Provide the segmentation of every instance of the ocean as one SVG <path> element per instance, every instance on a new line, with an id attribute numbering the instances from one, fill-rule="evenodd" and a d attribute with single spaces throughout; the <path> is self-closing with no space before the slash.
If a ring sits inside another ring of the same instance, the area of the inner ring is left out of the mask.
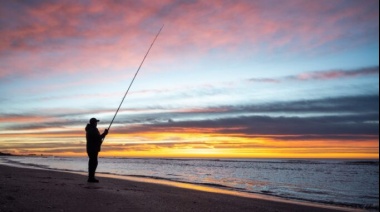
<path id="1" fill-rule="evenodd" d="M 379 210 L 379 160 L 315 160 L 273 159 L 173 159 L 121 158 L 99 158 L 98 173 L 158 179 L 214 187 L 241 192 L 262 194 L 284 198 L 359 208 Z M 48 169 L 83 172 L 87 172 L 88 158 L 54 157 L 21 157 L 12 156 L 8 157 L 0 157 L 0 163 L 18 164 Z"/>

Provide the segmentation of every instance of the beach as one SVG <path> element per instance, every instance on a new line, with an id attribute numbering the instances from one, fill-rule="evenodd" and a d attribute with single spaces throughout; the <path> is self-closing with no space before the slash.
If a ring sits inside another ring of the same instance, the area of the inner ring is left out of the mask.
<path id="1" fill-rule="evenodd" d="M 352 211 L 353 209 L 341 207 L 330 206 L 319 204 L 311 204 L 294 201 L 280 201 L 270 198 L 252 198 L 176 187 L 174 186 L 118 179 L 107 177 L 98 177 L 101 183 L 87 183 L 87 177 L 84 175 L 66 172 L 38 169 L 23 168 L 0 165 L 0 211 L 269 211 L 345 211 Z"/>

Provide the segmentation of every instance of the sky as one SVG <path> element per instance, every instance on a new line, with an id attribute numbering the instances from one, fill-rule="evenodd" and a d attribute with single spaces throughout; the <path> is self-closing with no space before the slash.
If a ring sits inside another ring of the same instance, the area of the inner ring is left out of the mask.
<path id="1" fill-rule="evenodd" d="M 317 1 L 299 0 L 233 0 L 187 0 L 145 0 L 139 1 L 93 0 L 34 0 L 16 1 L 6 0 L 0 3 L 0 152 L 27 155 L 86 156 L 85 126 L 93 116 L 100 120 L 98 127 L 101 133 L 108 127 L 134 75 L 159 29 L 164 26 L 134 82 L 102 146 L 101 157 L 260 158 L 379 158 L 379 0 L 321 0 Z"/>

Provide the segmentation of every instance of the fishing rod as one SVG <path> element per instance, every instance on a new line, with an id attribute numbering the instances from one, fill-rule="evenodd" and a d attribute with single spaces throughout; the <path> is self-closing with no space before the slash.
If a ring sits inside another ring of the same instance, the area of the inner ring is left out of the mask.
<path id="1" fill-rule="evenodd" d="M 121 102 L 113 117 L 113 118 L 108 128 L 109 131 L 111 127 L 115 118 L 116 117 L 119 110 L 122 104 L 130 89 L 138 73 L 144 62 L 152 47 L 155 42 L 161 31 L 164 26 L 163 24 L 162 26 L 155 37 L 147 52 L 144 57 L 137 70 L 127 90 L 123 97 Z"/>

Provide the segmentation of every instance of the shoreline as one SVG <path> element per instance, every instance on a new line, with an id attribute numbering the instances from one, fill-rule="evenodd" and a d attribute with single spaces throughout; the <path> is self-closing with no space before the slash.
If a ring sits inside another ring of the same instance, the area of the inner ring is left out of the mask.
<path id="1" fill-rule="evenodd" d="M 348 210 L 378 210 L 375 208 L 366 208 L 359 205 L 349 204 L 342 204 L 330 202 L 313 201 L 306 199 L 288 198 L 286 197 L 268 194 L 237 190 L 231 187 L 224 186 L 219 184 L 207 184 L 178 181 L 164 178 L 140 175 L 125 175 L 113 173 L 103 172 L 96 172 L 97 176 L 105 177 L 138 182 L 159 184 L 162 185 L 171 186 L 201 191 L 214 193 L 218 193 L 242 197 L 260 199 L 269 200 L 294 204 L 308 205 L 325 208 L 333 208 Z M 40 170 L 47 170 L 61 172 L 72 173 L 82 175 L 87 175 L 87 172 L 83 171 L 79 171 L 60 169 L 47 167 L 43 165 L 29 164 L 21 163 L 13 161 L 9 162 L 0 160 L 0 165 L 12 166 L 22 168 L 28 168 Z"/>
<path id="2" fill-rule="evenodd" d="M 150 210 L 157 211 L 240 211 L 361 211 L 363 210 L 353 208 L 294 200 L 283 199 L 279 197 L 234 191 L 230 190 L 199 185 L 138 177 L 134 177 L 99 173 L 97 177 L 102 182 L 93 184 L 85 182 L 87 181 L 86 173 L 56 170 L 28 167 L 16 167 L 11 164 L 0 164 L 0 187 L 3 191 L 0 200 L 0 209 L 5 211 L 10 210 L 15 211 L 30 210 L 30 206 L 35 207 L 39 212 L 41 207 L 38 203 L 50 198 L 53 204 L 45 209 L 59 208 L 65 212 L 65 207 L 70 207 L 74 205 L 86 211 L 100 211 L 104 210 L 117 211 L 120 209 L 132 209 L 130 204 L 124 204 L 125 200 L 133 201 L 133 210 L 142 211 L 146 211 Z M 76 193 L 87 196 L 84 201 L 75 201 L 67 205 L 70 199 L 58 198 L 67 193 Z M 84 205 L 92 199 L 91 194 L 87 191 L 96 191 L 95 193 L 101 197 L 99 202 L 95 208 L 83 208 Z M 28 190 L 38 190 L 38 194 L 34 195 L 36 199 L 30 199 L 26 194 Z M 121 199 L 113 204 L 101 204 L 102 200 L 107 200 L 113 202 L 114 199 Z M 53 197 L 49 193 L 55 194 Z M 16 201 L 19 199 L 23 201 Z"/>

